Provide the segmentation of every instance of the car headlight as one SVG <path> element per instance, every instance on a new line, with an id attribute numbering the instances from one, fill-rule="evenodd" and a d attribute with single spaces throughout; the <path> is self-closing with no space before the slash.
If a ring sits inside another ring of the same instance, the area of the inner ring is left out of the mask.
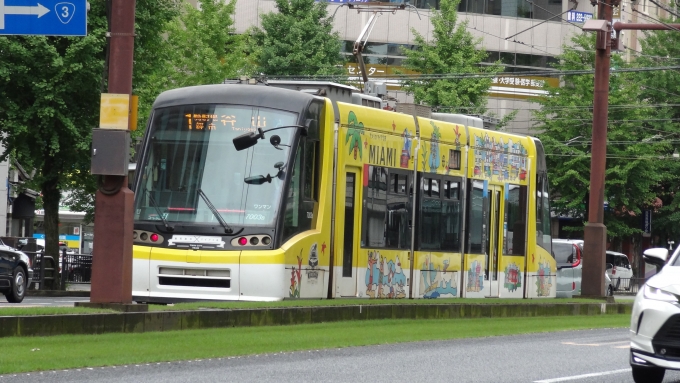
<path id="1" fill-rule="evenodd" d="M 652 287 L 648 285 L 644 285 L 644 297 L 648 299 L 657 300 L 667 302 L 678 302 L 678 297 L 673 294 L 669 293 L 657 288 Z"/>

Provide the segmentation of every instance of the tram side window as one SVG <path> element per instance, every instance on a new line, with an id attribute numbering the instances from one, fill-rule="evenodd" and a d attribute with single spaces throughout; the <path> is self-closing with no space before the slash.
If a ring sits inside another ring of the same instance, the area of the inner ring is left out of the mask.
<path id="1" fill-rule="evenodd" d="M 306 122 L 308 126 L 307 135 L 304 141 L 305 142 L 304 189 L 304 198 L 311 200 L 318 201 L 319 193 L 320 169 L 320 147 L 319 126 L 321 119 L 321 113 L 323 105 L 322 101 L 313 101 L 306 114 Z"/>
<path id="2" fill-rule="evenodd" d="M 296 234 L 311 229 L 312 223 L 311 213 L 313 212 L 313 203 L 302 200 L 302 186 L 303 181 L 301 165 L 303 163 L 304 145 L 300 144 L 297 149 L 293 167 L 293 171 L 290 178 L 288 190 L 285 194 L 285 209 L 283 227 L 283 236 L 284 242 Z"/>
<path id="3" fill-rule="evenodd" d="M 470 181 L 469 193 L 468 226 L 469 230 L 468 235 L 469 239 L 467 249 L 467 253 L 474 254 L 483 254 L 487 246 L 488 236 L 488 225 L 485 225 L 485 219 L 488 213 L 485 214 L 485 209 L 488 204 L 484 202 L 489 197 L 483 195 L 483 183 L 479 181 Z"/>
<path id="4" fill-rule="evenodd" d="M 318 141 L 308 139 L 304 140 L 305 155 L 304 156 L 304 198 L 310 200 L 317 200 L 316 184 L 315 175 L 315 163 L 317 158 L 316 154 L 318 143 Z"/>
<path id="5" fill-rule="evenodd" d="M 503 254 L 508 255 L 525 255 L 527 215 L 528 214 L 527 203 L 527 187 L 520 185 L 511 185 L 508 186 L 508 194 L 505 211 L 505 227 L 507 227 L 507 232 L 504 244 Z"/>
<path id="6" fill-rule="evenodd" d="M 387 168 L 374 166 L 368 166 L 368 185 L 364 188 L 363 199 L 363 203 L 364 207 L 362 215 L 362 246 L 372 248 L 384 248 L 386 236 L 386 210 L 387 200 L 388 176 Z"/>
<path id="7" fill-rule="evenodd" d="M 551 248 L 552 248 L 551 228 L 550 215 L 549 198 L 547 177 L 545 173 L 539 173 L 537 176 L 536 215 L 536 240 L 538 245 L 552 254 Z"/>
<path id="8" fill-rule="evenodd" d="M 459 196 L 460 182 L 444 178 L 422 177 L 421 182 L 423 190 L 420 202 L 420 221 L 419 250 L 460 251 L 460 237 L 461 215 Z"/>
<path id="9" fill-rule="evenodd" d="M 384 247 L 398 249 L 409 249 L 411 244 L 411 228 L 410 221 L 412 216 L 411 201 L 409 197 L 409 177 L 408 173 L 390 169 L 389 173 L 389 185 L 387 193 L 386 216 L 386 243 Z"/>

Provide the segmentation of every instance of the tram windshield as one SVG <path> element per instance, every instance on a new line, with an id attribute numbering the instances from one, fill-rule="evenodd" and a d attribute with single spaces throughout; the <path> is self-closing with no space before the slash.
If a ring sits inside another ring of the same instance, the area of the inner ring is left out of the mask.
<path id="1" fill-rule="evenodd" d="M 295 129 L 282 129 L 275 132 L 281 139 L 281 143 L 276 146 L 263 142 L 246 150 L 236 151 L 232 139 L 248 132 L 280 126 L 295 125 L 298 114 L 271 109 L 245 106 L 200 104 L 170 107 L 155 110 L 143 166 L 138 168 L 142 172 L 137 189 L 135 201 L 135 220 L 197 223 L 220 225 L 220 216 L 228 225 L 243 226 L 269 226 L 274 224 L 279 209 L 288 161 L 293 161 L 290 155 Z M 260 179 L 269 176 L 266 182 L 252 182 L 253 177 Z"/>

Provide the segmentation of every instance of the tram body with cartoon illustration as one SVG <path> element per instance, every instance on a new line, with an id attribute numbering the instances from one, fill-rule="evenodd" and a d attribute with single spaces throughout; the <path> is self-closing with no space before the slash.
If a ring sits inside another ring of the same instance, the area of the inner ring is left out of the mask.
<path id="1" fill-rule="evenodd" d="M 552 256 L 547 172 L 543 148 L 537 139 L 448 122 L 352 104 L 352 88 L 338 84 L 310 82 L 266 85 L 221 84 L 174 89 L 157 97 L 145 136 L 135 181 L 135 199 L 133 269 L 133 300 L 140 302 L 167 302 L 197 300 L 273 301 L 292 298 L 475 298 L 479 297 L 524 298 L 555 297 L 555 262 Z"/>

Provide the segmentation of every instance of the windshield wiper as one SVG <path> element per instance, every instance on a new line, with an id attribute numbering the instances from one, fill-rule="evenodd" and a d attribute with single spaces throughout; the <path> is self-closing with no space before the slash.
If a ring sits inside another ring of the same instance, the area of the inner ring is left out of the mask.
<path id="1" fill-rule="evenodd" d="M 199 196 L 203 199 L 207 206 L 208 207 L 224 229 L 225 229 L 225 233 L 229 234 L 233 233 L 233 229 L 229 227 L 227 223 L 224 220 L 221 215 L 210 201 L 204 192 L 199 187 L 198 192 Z"/>
<path id="2" fill-rule="evenodd" d="M 147 195 L 150 202 L 157 212 L 159 217 L 163 223 L 167 231 L 171 232 L 174 231 L 174 226 L 169 225 L 168 221 L 165 219 L 161 211 L 151 193 L 149 190 L 146 190 Z"/>

